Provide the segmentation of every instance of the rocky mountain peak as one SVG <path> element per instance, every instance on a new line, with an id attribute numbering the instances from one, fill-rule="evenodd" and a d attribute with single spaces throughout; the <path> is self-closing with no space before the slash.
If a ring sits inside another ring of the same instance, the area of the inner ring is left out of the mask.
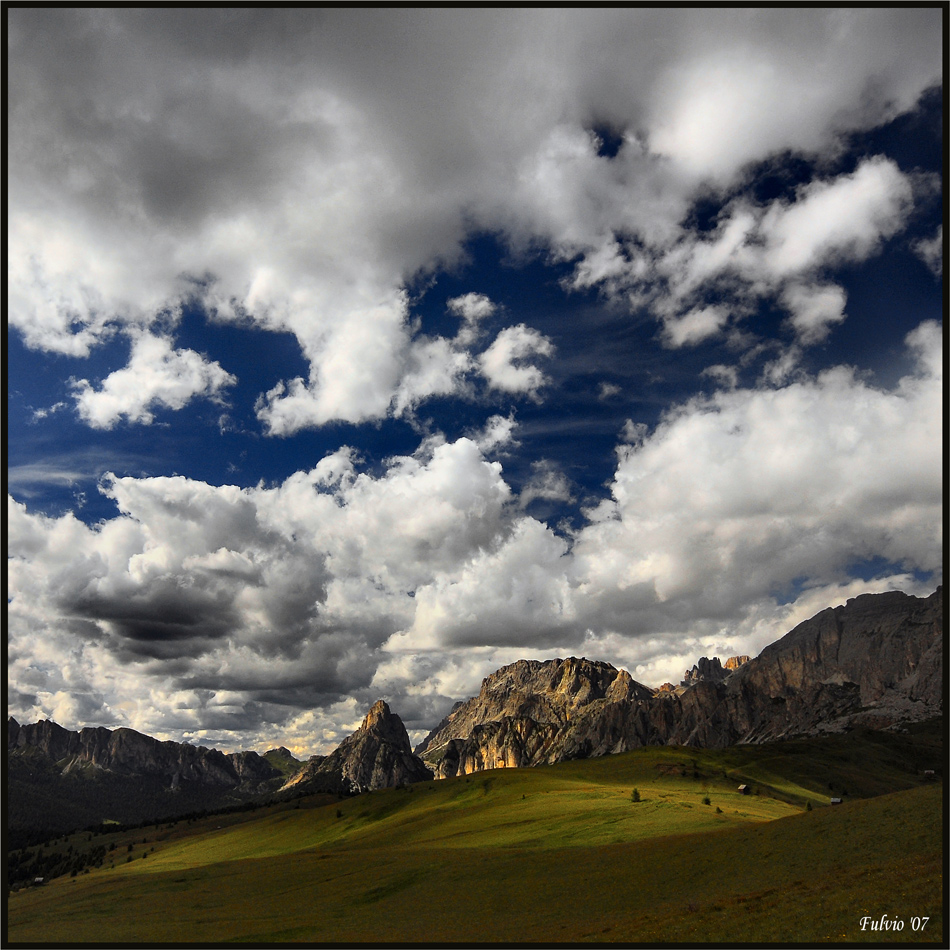
<path id="1" fill-rule="evenodd" d="M 368 712 L 364 720 L 364 725 L 392 715 L 390 708 L 384 700 L 380 699 L 375 702 Z"/>
<path id="2" fill-rule="evenodd" d="M 346 793 L 345 794 L 430 780 L 433 774 L 412 751 L 407 731 L 400 717 L 392 712 L 385 701 L 379 699 L 370 709 L 359 728 L 347 738 L 328 756 L 315 756 L 284 784 L 282 791 L 292 788 Z"/>
<path id="3" fill-rule="evenodd" d="M 609 663 L 574 657 L 545 660 L 521 660 L 500 669 L 483 681 L 479 694 L 453 710 L 415 750 L 437 769 L 440 776 L 502 765 L 519 766 L 532 763 L 550 752 L 551 740 L 565 725 L 586 714 L 590 709 L 645 700 L 652 696 L 652 690 L 634 681 L 628 672 L 618 670 Z M 459 754 L 460 744 L 482 729 L 484 750 L 470 762 Z"/>
<path id="4" fill-rule="evenodd" d="M 685 672 L 681 685 L 686 688 L 699 682 L 711 682 L 715 683 L 724 681 L 728 676 L 750 660 L 748 655 L 729 657 L 723 664 L 718 657 L 701 657 L 693 667 Z"/>
<path id="5" fill-rule="evenodd" d="M 552 707 L 564 710 L 580 707 L 596 699 L 603 699 L 619 676 L 622 683 L 616 688 L 617 693 L 628 693 L 633 682 L 628 673 L 619 671 L 609 663 L 571 656 L 565 659 L 558 658 L 545 661 L 521 660 L 500 669 L 484 680 L 478 698 L 483 705 L 510 706 L 519 704 L 527 697 L 544 696 Z"/>
<path id="6" fill-rule="evenodd" d="M 263 754 L 265 757 L 272 756 L 282 759 L 295 759 L 293 753 L 285 747 L 281 746 L 277 748 L 269 750 Z"/>

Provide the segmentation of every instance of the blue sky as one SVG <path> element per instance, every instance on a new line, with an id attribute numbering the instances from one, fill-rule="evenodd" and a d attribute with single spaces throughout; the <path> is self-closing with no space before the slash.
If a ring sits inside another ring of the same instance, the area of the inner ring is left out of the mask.
<path id="1" fill-rule="evenodd" d="M 871 589 L 927 594 L 942 580 L 943 98 L 940 9 L 802 10 L 81 11 L 9 10 L 8 711 L 22 721 L 48 716 L 69 727 L 115 725 L 231 749 L 286 745 L 303 754 L 328 750 L 356 726 L 373 700 L 384 697 L 419 737 L 498 666 L 519 658 L 582 655 L 615 663 L 649 685 L 678 680 L 700 655 L 753 654 L 809 615 Z"/>

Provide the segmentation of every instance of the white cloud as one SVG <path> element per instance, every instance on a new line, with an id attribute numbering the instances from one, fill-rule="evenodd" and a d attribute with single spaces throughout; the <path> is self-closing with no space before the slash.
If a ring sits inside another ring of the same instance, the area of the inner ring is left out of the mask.
<path id="1" fill-rule="evenodd" d="M 514 438 L 513 432 L 518 426 L 513 416 L 505 417 L 494 415 L 489 418 L 481 431 L 471 437 L 483 453 L 493 452 L 503 447 L 513 447 L 519 444 Z"/>
<path id="2" fill-rule="evenodd" d="M 694 309 L 682 316 L 665 318 L 663 322 L 663 339 L 669 346 L 678 347 L 697 344 L 719 334 L 728 319 L 728 313 L 721 307 L 713 305 Z"/>
<path id="3" fill-rule="evenodd" d="M 80 417 L 94 428 L 111 429 L 123 416 L 132 422 L 150 424 L 154 419 L 153 410 L 158 406 L 175 410 L 180 409 L 198 395 L 217 399 L 222 389 L 234 385 L 238 380 L 214 361 L 209 361 L 191 349 L 173 349 L 171 338 L 146 332 L 134 333 L 128 366 L 110 374 L 96 390 L 85 378 L 74 382 L 74 397 Z"/>
<path id="4" fill-rule="evenodd" d="M 534 356 L 550 357 L 554 352 L 554 347 L 550 340 L 538 331 L 520 324 L 501 330 L 489 348 L 478 357 L 481 371 L 492 388 L 511 393 L 522 393 L 536 397 L 540 388 L 548 381 L 538 366 L 523 361 Z"/>
<path id="5" fill-rule="evenodd" d="M 569 480 L 553 460 L 543 459 L 532 463 L 532 475 L 519 494 L 519 505 L 525 509 L 531 502 L 537 500 L 554 501 L 568 503 L 574 500 Z"/>
<path id="6" fill-rule="evenodd" d="M 782 350 L 776 358 L 765 364 L 762 371 L 761 380 L 765 385 L 772 386 L 782 385 L 788 382 L 798 370 L 802 355 L 802 351 L 800 347 L 793 345 Z"/>
<path id="7" fill-rule="evenodd" d="M 744 198 L 736 200 L 723 214 L 710 238 L 685 233 L 677 243 L 657 253 L 655 267 L 665 281 L 665 289 L 645 288 L 641 291 L 662 321 L 664 341 L 671 347 L 697 344 L 722 332 L 730 321 L 745 316 L 760 298 L 775 297 L 791 314 L 790 322 L 801 344 L 815 344 L 826 338 L 832 326 L 845 318 L 843 289 L 815 277 L 821 271 L 839 263 L 865 260 L 904 226 L 913 204 L 913 182 L 890 160 L 875 158 L 864 160 L 853 172 L 828 180 L 817 180 L 799 188 L 794 201 L 777 200 L 759 208 Z M 729 311 L 722 304 L 687 306 L 712 288 L 733 301 Z"/>
<path id="8" fill-rule="evenodd" d="M 843 289 L 834 285 L 820 285 L 790 284 L 783 290 L 781 301 L 791 314 L 791 323 L 795 330 L 798 340 L 803 344 L 819 343 L 829 335 L 831 325 L 845 320 L 844 308 L 847 298 Z"/>
<path id="9" fill-rule="evenodd" d="M 24 505 L 8 499 L 11 679 L 51 715 L 57 690 L 70 685 L 51 669 L 64 655 L 74 657 L 72 688 L 96 709 L 108 708 L 113 721 L 149 731 L 188 733 L 219 721 L 235 731 L 264 730 L 287 717 L 289 709 L 331 705 L 343 695 L 368 690 L 383 642 L 413 618 L 415 589 L 463 571 L 470 559 L 497 547 L 512 529 L 507 507 L 511 496 L 498 464 L 486 461 L 473 441 L 463 438 L 454 443 L 427 440 L 415 456 L 394 458 L 378 479 L 358 471 L 352 450 L 342 449 L 273 488 L 217 487 L 183 477 L 107 479 L 102 490 L 117 503 L 119 515 L 90 528 L 69 515 L 55 519 L 29 513 Z M 232 693 L 232 712 L 209 714 L 210 694 Z"/>
<path id="10" fill-rule="evenodd" d="M 939 10 L 706 10 L 503 11 L 494 17 L 453 9 L 434 16 L 376 11 L 370 18 L 344 10 L 149 11 L 145 16 L 118 10 L 13 11 L 10 20 L 9 319 L 31 347 L 81 356 L 122 328 L 147 328 L 178 314 L 184 301 L 197 296 L 222 319 L 294 332 L 310 365 L 309 373 L 261 396 L 261 421 L 275 435 L 334 420 L 373 420 L 450 388 L 460 367 L 412 340 L 411 319 L 403 293 L 407 280 L 464 260 L 463 242 L 474 231 L 496 232 L 516 250 L 541 249 L 576 265 L 575 284 L 637 295 L 684 231 L 685 214 L 705 179 L 725 188 L 740 180 L 744 165 L 786 151 L 831 155 L 842 133 L 874 127 L 913 105 L 922 91 L 941 80 Z M 900 225 L 907 187 L 880 162 L 859 168 L 850 185 L 819 186 L 761 223 L 770 248 L 760 262 L 772 275 L 791 274 L 841 256 L 863 257 Z M 616 157 L 600 157 L 590 125 L 607 120 L 624 138 Z M 459 343 L 469 347 L 477 328 L 477 294 L 467 305 Z M 721 273 L 724 260 L 701 261 L 698 246 L 692 278 Z M 536 391 L 534 376 L 503 373 L 517 391 Z M 830 231 L 824 213 L 844 203 L 850 212 Z M 725 233 L 715 254 L 730 256 Z M 402 56 L 390 56 L 396 35 Z"/>
<path id="11" fill-rule="evenodd" d="M 855 587 L 848 564 L 875 555 L 903 566 L 867 585 L 912 584 L 911 569 L 939 573 L 942 554 L 941 328 L 925 323 L 907 338 L 918 369 L 887 391 L 840 367 L 812 378 L 801 367 L 801 347 L 819 341 L 844 317 L 844 297 L 829 269 L 869 259 L 907 224 L 917 181 L 881 157 L 865 159 L 849 174 L 830 173 L 843 138 L 906 112 L 943 74 L 939 9 L 675 9 L 366 11 L 289 9 L 11 10 L 9 15 L 9 321 L 29 347 L 80 357 L 120 333 L 134 340 L 129 366 L 75 392 L 79 412 L 100 428 L 220 395 L 233 380 L 225 369 L 162 335 L 193 299 L 227 321 L 294 333 L 310 369 L 260 395 L 256 409 L 266 432 L 284 436 L 338 419 L 354 423 L 412 414 L 430 397 L 538 398 L 552 341 L 520 321 L 482 342 L 514 302 L 469 292 L 446 302 L 461 324 L 454 339 L 425 332 L 406 290 L 463 264 L 471 235 L 491 232 L 511 251 L 564 265 L 564 286 L 596 291 L 654 317 L 673 347 L 728 337 L 763 299 L 787 307 L 797 339 L 762 370 L 762 389 L 741 388 L 729 367 L 707 369 L 725 388 L 676 408 L 655 428 L 626 421 L 611 494 L 567 540 L 523 513 L 496 459 L 514 445 L 515 418 L 497 416 L 455 443 L 435 437 L 371 475 L 353 448 L 343 447 L 272 487 L 214 486 L 183 478 L 115 478 L 102 486 L 119 513 L 90 528 L 70 515 L 49 519 L 10 500 L 10 683 L 30 713 L 112 721 L 167 736 L 252 736 L 272 745 L 284 726 L 333 746 L 383 687 L 430 724 L 496 666 L 532 651 L 582 651 L 671 678 L 663 656 L 689 661 L 709 642 L 744 651 L 794 618 Z M 823 169 L 791 199 L 762 204 L 740 195 L 703 234 L 690 225 L 695 200 L 742 193 L 749 167 L 788 151 Z M 569 497 L 569 482 L 541 469 L 519 499 Z M 616 156 L 601 156 L 590 128 L 605 122 L 623 137 Z M 33 480 L 68 478 L 75 466 L 18 471 Z M 787 606 L 776 602 L 804 580 L 803 593 Z M 934 241 L 916 248 L 932 266 Z"/>
<path id="12" fill-rule="evenodd" d="M 632 444 L 641 444 L 646 438 L 650 428 L 644 423 L 634 423 L 632 419 L 627 419 L 625 422 L 620 434 L 621 441 Z"/>
<path id="13" fill-rule="evenodd" d="M 288 723 L 319 729 L 324 750 L 346 735 L 346 723 L 384 690 L 420 729 L 443 716 L 451 701 L 476 692 L 481 675 L 522 655 L 585 654 L 625 665 L 653 683 L 671 678 L 701 653 L 752 653 L 799 620 L 847 593 L 895 587 L 926 594 L 913 570 L 939 578 L 942 559 L 942 333 L 938 324 L 925 321 L 907 339 L 917 367 L 892 390 L 876 389 L 844 367 L 773 388 L 721 390 L 678 407 L 651 431 L 628 422 L 608 500 L 587 512 L 588 521 L 567 540 L 523 513 L 502 474 L 472 439 L 423 441 L 415 455 L 392 458 L 379 476 L 363 472 L 354 450 L 344 447 L 274 487 L 213 486 L 183 477 L 106 479 L 103 489 L 119 508 L 116 516 L 89 527 L 70 514 L 50 519 L 8 501 L 9 677 L 13 715 L 64 714 L 171 736 L 218 736 L 221 741 L 267 744 Z M 556 468 L 536 467 L 537 497 L 563 498 L 569 487 Z M 903 569 L 860 582 L 849 573 L 852 563 L 878 557 Z M 510 437 L 509 421 L 497 420 L 489 429 Z M 344 696 L 356 703 L 345 718 Z"/>
<path id="14" fill-rule="evenodd" d="M 702 376 L 707 376 L 713 379 L 726 388 L 735 388 L 738 384 L 738 367 L 721 364 L 717 364 L 705 368 L 702 372 Z"/>
<path id="15" fill-rule="evenodd" d="M 479 322 L 494 314 L 498 307 L 486 295 L 472 292 L 447 300 L 447 308 L 463 320 L 457 336 L 458 343 L 464 346 L 469 346 L 477 340 L 480 334 Z"/>
<path id="16" fill-rule="evenodd" d="M 295 331 L 311 361 L 311 375 L 308 383 L 298 377 L 286 384 L 281 382 L 257 401 L 257 414 L 271 435 L 286 435 L 335 420 L 354 422 L 385 417 L 404 370 L 404 362 L 409 343 L 404 294 L 396 293 L 392 299 L 376 306 L 349 310 L 345 318 L 312 328 L 302 326 Z M 407 404 L 408 390 L 402 404 Z"/>
<path id="17" fill-rule="evenodd" d="M 941 224 L 932 238 L 919 240 L 913 245 L 913 249 L 938 279 L 942 275 L 942 267 L 944 250 L 943 241 L 943 229 Z"/>
<path id="18" fill-rule="evenodd" d="M 814 587 L 839 582 L 851 562 L 874 556 L 921 571 L 939 571 L 942 557 L 941 404 L 940 327 L 928 321 L 907 338 L 919 367 L 892 391 L 877 390 L 842 366 L 776 389 L 718 391 L 709 397 L 697 397 L 675 411 L 644 442 L 619 449 L 619 464 L 611 487 L 613 498 L 590 513 L 592 523 L 581 531 L 573 547 L 574 569 L 582 580 L 577 609 L 593 626 L 627 632 L 662 623 L 665 630 L 681 614 L 698 631 L 703 619 L 729 618 L 806 577 Z"/>
<path id="19" fill-rule="evenodd" d="M 59 401 L 54 404 L 46 408 L 42 408 L 34 409 L 30 418 L 30 422 L 37 422 L 50 416 L 67 407 L 66 401 Z"/>
<path id="20" fill-rule="evenodd" d="M 464 379 L 474 367 L 474 361 L 467 352 L 457 350 L 451 341 L 440 338 L 417 340 L 410 349 L 407 361 L 408 367 L 401 379 L 393 401 L 393 409 L 396 415 L 400 415 L 432 396 L 447 395 L 462 395 L 468 388 Z"/>
<path id="21" fill-rule="evenodd" d="M 829 182 L 817 181 L 802 187 L 794 203 L 787 205 L 781 202 L 772 202 L 761 222 L 760 231 L 767 245 L 762 262 L 767 273 L 779 278 L 801 273 L 841 260 L 858 261 L 865 259 L 877 249 L 883 239 L 891 236 L 902 227 L 913 201 L 911 182 L 891 160 L 873 157 L 862 162 L 852 174 L 841 176 Z"/>
<path id="22" fill-rule="evenodd" d="M 458 574 L 441 576 L 415 593 L 416 608 L 411 628 L 390 638 L 385 647 L 392 652 L 434 650 L 455 647 L 509 646 L 514 643 L 550 648 L 561 640 L 573 640 L 574 606 L 563 560 L 568 546 L 546 526 L 533 519 L 524 518 L 518 521 L 502 545 L 496 549 L 481 551 L 468 561 Z"/>
<path id="23" fill-rule="evenodd" d="M 814 153 L 828 149 L 835 133 L 866 122 L 870 112 L 889 117 L 910 107 L 916 97 L 915 82 L 932 83 L 936 78 L 932 64 L 917 63 L 920 71 L 908 70 L 903 58 L 911 53 L 907 34 L 890 43 L 886 30 L 909 26 L 909 21 L 865 11 L 826 10 L 813 16 L 799 16 L 792 10 L 775 10 L 760 20 L 740 10 L 718 12 L 715 39 L 704 48 L 693 47 L 691 57 L 679 56 L 659 69 L 648 120 L 651 147 L 697 177 L 726 182 L 749 162 L 788 149 Z M 702 18 L 694 20 L 695 38 L 705 24 Z M 914 23 L 914 29 L 926 29 L 923 17 Z"/>

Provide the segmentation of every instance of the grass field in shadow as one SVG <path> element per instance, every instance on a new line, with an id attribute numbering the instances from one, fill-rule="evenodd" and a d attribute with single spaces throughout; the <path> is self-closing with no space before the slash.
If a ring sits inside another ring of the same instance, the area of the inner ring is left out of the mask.
<path id="1" fill-rule="evenodd" d="M 316 799 L 275 806 L 250 815 L 221 816 L 138 831 L 131 860 L 118 831 L 115 865 L 13 894 L 7 907 L 10 942 L 268 942 L 723 941 L 942 941 L 942 783 L 923 783 L 920 770 L 940 750 L 937 734 L 923 729 L 913 736 L 865 734 L 719 750 L 657 748 L 533 769 L 500 770 L 336 800 Z M 900 933 L 861 931 L 861 917 L 905 920 Z M 829 797 L 848 787 L 845 804 L 830 807 Z M 912 918 L 930 917 L 923 931 L 912 930 Z M 755 794 L 741 795 L 738 784 L 751 784 Z"/>

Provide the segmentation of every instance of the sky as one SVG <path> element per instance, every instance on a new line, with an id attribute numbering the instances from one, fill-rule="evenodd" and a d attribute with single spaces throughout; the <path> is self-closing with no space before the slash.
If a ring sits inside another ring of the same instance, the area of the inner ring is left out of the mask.
<path id="1" fill-rule="evenodd" d="M 753 655 L 804 619 L 860 593 L 896 589 L 923 596 L 943 581 L 942 8 L 646 9 L 7 9 L 7 267 L 8 713 L 23 723 L 49 717 L 71 730 L 94 724 L 230 750 L 286 746 L 300 756 L 331 751 L 383 697 L 417 741 L 492 671 L 518 659 L 582 656 L 615 664 L 649 686 L 678 681 L 700 656 Z"/>

